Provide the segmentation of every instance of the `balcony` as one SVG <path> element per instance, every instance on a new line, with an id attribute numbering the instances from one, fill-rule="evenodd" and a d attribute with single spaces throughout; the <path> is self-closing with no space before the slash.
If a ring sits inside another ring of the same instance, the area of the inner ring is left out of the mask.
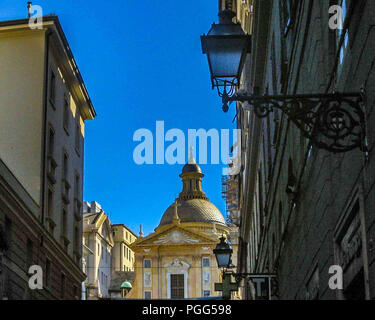
<path id="1" fill-rule="evenodd" d="M 62 182 L 62 199 L 65 204 L 69 204 L 70 203 L 69 196 L 69 191 L 71 187 L 69 183 L 66 179 L 63 179 Z"/>

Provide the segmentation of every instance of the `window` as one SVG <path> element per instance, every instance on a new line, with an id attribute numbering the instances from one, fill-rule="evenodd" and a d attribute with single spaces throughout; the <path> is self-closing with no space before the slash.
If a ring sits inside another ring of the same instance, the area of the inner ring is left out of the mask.
<path id="1" fill-rule="evenodd" d="M 67 235 L 67 213 L 65 209 L 63 209 L 62 214 L 62 236 L 66 237 Z"/>
<path id="2" fill-rule="evenodd" d="M 202 267 L 210 267 L 210 258 L 202 258 Z"/>
<path id="3" fill-rule="evenodd" d="M 210 290 L 204 290 L 203 293 L 203 297 L 210 297 L 211 295 L 211 294 Z"/>
<path id="4" fill-rule="evenodd" d="M 152 267 L 151 260 L 149 259 L 144 259 L 144 266 L 143 264 L 144 268 L 146 268 L 147 269 Z"/>
<path id="5" fill-rule="evenodd" d="M 32 264 L 33 250 L 33 244 L 31 240 L 29 239 L 27 239 L 26 250 L 26 271 L 28 272 L 29 269 Z"/>
<path id="6" fill-rule="evenodd" d="M 46 287 L 49 287 L 50 283 L 51 273 L 51 261 L 48 259 L 46 259 L 45 272 L 45 283 Z"/>
<path id="7" fill-rule="evenodd" d="M 80 126 L 78 122 L 80 120 L 77 120 L 75 134 L 75 148 L 78 153 L 80 152 L 80 148 L 81 134 Z"/>
<path id="8" fill-rule="evenodd" d="M 64 102 L 63 119 L 63 126 L 66 132 L 68 133 L 69 125 L 69 98 L 67 94 L 65 94 L 64 98 Z"/>
<path id="9" fill-rule="evenodd" d="M 12 243 L 11 239 L 12 231 L 12 222 L 6 215 L 5 220 L 5 245 L 7 257 L 10 258 L 11 249 Z"/>
<path id="10" fill-rule="evenodd" d="M 54 107 L 55 103 L 55 99 L 56 81 L 56 77 L 53 71 L 51 71 L 50 80 L 50 86 L 49 90 L 50 96 L 50 101 L 53 107 Z"/>
<path id="11" fill-rule="evenodd" d="M 69 191 L 71 186 L 70 185 L 68 181 L 68 156 L 65 151 L 63 157 L 62 176 L 63 177 L 62 180 L 63 184 L 62 189 L 62 194 L 63 200 L 67 205 L 70 201 L 69 200 Z"/>
<path id="12" fill-rule="evenodd" d="M 77 254 L 79 250 L 79 228 L 76 226 L 74 229 L 74 250 L 75 250 Z"/>
<path id="13" fill-rule="evenodd" d="M 64 151 L 63 162 L 63 179 L 67 180 L 68 172 L 68 156 Z"/>
<path id="14" fill-rule="evenodd" d="M 54 196 L 53 191 L 52 189 L 48 189 L 47 202 L 47 210 L 48 220 L 47 222 L 48 230 L 53 236 L 55 225 L 55 224 L 53 220 L 54 208 Z"/>
<path id="15" fill-rule="evenodd" d="M 61 283 L 60 281 L 61 288 L 60 286 L 61 299 L 64 299 L 65 295 L 65 275 L 63 274 L 61 274 Z"/>
<path id="16" fill-rule="evenodd" d="M 67 239 L 68 223 L 67 218 L 68 220 L 66 208 L 65 210 L 65 207 L 62 211 L 62 218 L 61 229 L 61 238 L 64 250 L 67 254 L 69 245 L 69 240 Z"/>
<path id="17" fill-rule="evenodd" d="M 55 133 L 52 127 L 50 127 L 49 130 L 48 147 L 48 151 L 47 149 L 48 155 L 49 156 L 53 156 L 54 152 L 55 137 Z"/>
<path id="18" fill-rule="evenodd" d="M 81 220 L 82 212 L 82 204 L 80 198 L 80 192 L 81 186 L 80 177 L 78 173 L 75 173 L 74 194 L 74 211 L 76 219 L 79 221 Z"/>
<path id="19" fill-rule="evenodd" d="M 152 292 L 150 291 L 144 291 L 144 299 L 149 300 L 152 298 Z"/>
<path id="20" fill-rule="evenodd" d="M 279 205 L 279 209 L 278 226 L 279 240 L 281 244 L 282 239 L 284 226 L 283 225 L 283 213 L 282 202 L 280 202 Z"/>
<path id="21" fill-rule="evenodd" d="M 78 173 L 75 173 L 74 195 L 74 213 L 77 221 L 80 221 L 82 218 L 82 204 L 80 196 L 81 192 L 80 193 L 81 188 L 81 184 L 80 177 Z"/>
<path id="22" fill-rule="evenodd" d="M 55 133 L 54 129 L 50 126 L 49 128 L 47 149 L 47 175 L 49 179 L 52 184 L 56 183 L 55 174 L 57 164 L 53 156 L 54 155 L 55 143 Z"/>
<path id="23" fill-rule="evenodd" d="M 184 274 L 173 274 L 169 277 L 171 277 L 171 299 L 180 299 L 184 298 Z"/>
<path id="24" fill-rule="evenodd" d="M 48 217 L 51 218 L 53 214 L 53 191 L 50 189 L 48 189 L 47 204 L 47 209 Z"/>

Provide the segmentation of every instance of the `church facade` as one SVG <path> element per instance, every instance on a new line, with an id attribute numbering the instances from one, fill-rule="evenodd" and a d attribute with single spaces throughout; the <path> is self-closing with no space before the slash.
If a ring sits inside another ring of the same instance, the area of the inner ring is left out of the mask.
<path id="1" fill-rule="evenodd" d="M 135 280 L 133 288 L 128 297 L 140 299 L 175 299 L 209 297 L 218 296 L 222 293 L 214 291 L 214 283 L 221 282 L 220 273 L 213 251 L 218 242 L 221 235 L 228 235 L 230 231 L 221 212 L 208 199 L 202 189 L 202 181 L 203 175 L 200 168 L 191 155 L 188 163 L 183 168 L 181 175 L 183 186 L 182 191 L 174 202 L 165 212 L 162 217 L 159 225 L 154 232 L 146 237 L 141 237 L 131 246 L 135 253 Z"/>

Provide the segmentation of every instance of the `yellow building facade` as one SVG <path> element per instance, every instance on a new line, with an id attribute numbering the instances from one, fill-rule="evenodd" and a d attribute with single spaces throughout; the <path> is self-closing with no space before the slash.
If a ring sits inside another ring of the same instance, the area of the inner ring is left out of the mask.
<path id="1" fill-rule="evenodd" d="M 137 237 L 133 231 L 125 225 L 121 224 L 112 224 L 112 230 L 114 241 L 114 246 L 112 250 L 112 271 L 123 271 L 127 272 L 130 271 L 134 271 L 135 254 L 130 248 L 131 244 L 136 241 Z"/>
<path id="2" fill-rule="evenodd" d="M 220 282 L 220 273 L 213 251 L 218 242 L 221 235 L 228 235 L 230 231 L 221 212 L 211 203 L 202 190 L 202 181 L 203 175 L 200 168 L 191 155 L 188 163 L 183 168 L 181 175 L 183 186 L 182 191 L 172 205 L 165 211 L 155 232 L 145 237 L 140 237 L 131 247 L 135 253 L 135 279 L 133 287 L 127 298 L 148 299 L 170 299 L 195 298 L 222 295 L 214 290 L 214 283 Z"/>

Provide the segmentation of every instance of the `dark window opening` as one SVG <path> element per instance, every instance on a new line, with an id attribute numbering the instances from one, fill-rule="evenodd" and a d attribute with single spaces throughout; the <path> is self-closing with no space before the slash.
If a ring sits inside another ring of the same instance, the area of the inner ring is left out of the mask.
<path id="1" fill-rule="evenodd" d="M 184 275 L 182 274 L 173 274 L 175 275 L 171 275 L 171 299 L 183 299 L 184 297 Z"/>
<path id="2" fill-rule="evenodd" d="M 55 93 L 56 81 L 56 77 L 54 73 L 54 72 L 51 71 L 50 82 L 50 101 L 54 106 L 55 102 Z"/>

